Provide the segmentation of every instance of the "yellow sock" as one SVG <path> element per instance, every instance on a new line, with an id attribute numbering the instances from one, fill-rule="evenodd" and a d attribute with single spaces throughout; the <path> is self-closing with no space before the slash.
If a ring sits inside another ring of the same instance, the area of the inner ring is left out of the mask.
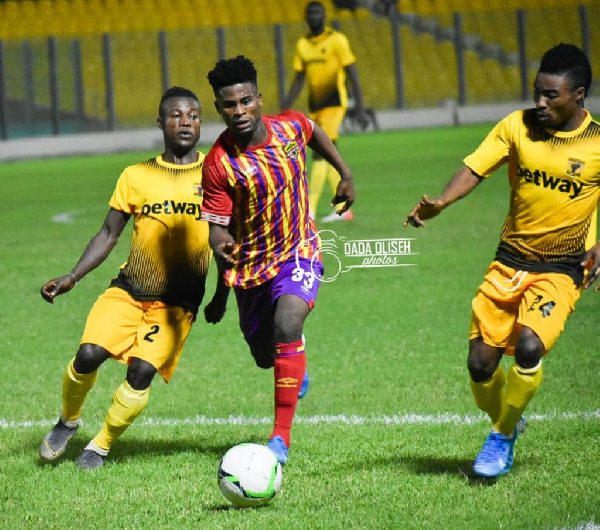
<path id="1" fill-rule="evenodd" d="M 507 436 L 512 434 L 529 401 L 534 397 L 540 385 L 543 373 L 542 366 L 541 360 L 536 367 L 529 369 L 520 368 L 515 362 L 509 371 L 508 375 L 502 414 L 494 426 L 499 432 Z"/>
<path id="2" fill-rule="evenodd" d="M 318 203 L 323 189 L 329 165 L 325 160 L 318 160 L 313 161 L 312 166 L 309 183 L 309 204 L 310 210 L 316 217 Z"/>
<path id="3" fill-rule="evenodd" d="M 63 399 L 62 420 L 68 422 L 74 421 L 79 418 L 84 401 L 89 391 L 93 386 L 97 378 L 97 371 L 87 374 L 78 374 L 73 367 L 74 357 L 70 362 L 65 371 L 63 378 L 63 384 L 62 393 Z"/>
<path id="4" fill-rule="evenodd" d="M 132 423 L 147 405 L 149 398 L 149 393 L 150 387 L 143 390 L 134 390 L 125 380 L 118 388 L 113 396 L 112 403 L 108 411 L 103 427 L 92 441 L 93 444 L 104 450 L 108 451 L 114 442 Z"/>
<path id="5" fill-rule="evenodd" d="M 491 419 L 493 424 L 497 422 L 501 415 L 504 396 L 505 374 L 500 364 L 494 373 L 491 378 L 484 382 L 478 383 L 471 380 L 471 388 L 477 407 L 487 413 Z"/>

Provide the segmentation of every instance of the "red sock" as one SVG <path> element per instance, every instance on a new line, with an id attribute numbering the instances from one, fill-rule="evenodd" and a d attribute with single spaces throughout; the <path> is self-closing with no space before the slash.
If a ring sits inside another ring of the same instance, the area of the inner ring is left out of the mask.
<path id="1" fill-rule="evenodd" d="M 278 435 L 282 437 L 285 443 L 289 448 L 291 439 L 291 427 L 298 399 L 298 394 L 306 368 L 306 360 L 303 341 L 299 340 L 289 343 L 276 343 L 276 355 L 274 367 L 275 387 L 275 415 L 274 428 L 270 438 Z"/>

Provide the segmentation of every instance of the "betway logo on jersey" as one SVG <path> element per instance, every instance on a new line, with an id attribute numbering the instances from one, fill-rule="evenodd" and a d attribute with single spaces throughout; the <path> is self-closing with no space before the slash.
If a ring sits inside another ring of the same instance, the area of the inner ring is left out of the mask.
<path id="1" fill-rule="evenodd" d="M 152 204 L 145 204 L 142 206 L 141 213 L 148 215 L 152 214 L 156 215 L 165 214 L 184 214 L 193 215 L 195 220 L 200 220 L 201 212 L 200 205 L 195 203 L 179 202 L 172 200 L 164 200 L 163 202 L 159 202 Z"/>
<path id="2" fill-rule="evenodd" d="M 577 197 L 583 188 L 583 184 L 573 179 L 562 179 L 548 174 L 544 171 L 536 169 L 534 171 L 518 166 L 516 173 L 517 177 L 523 177 L 526 182 L 529 182 L 542 187 L 568 194 L 569 198 L 573 199 Z"/>

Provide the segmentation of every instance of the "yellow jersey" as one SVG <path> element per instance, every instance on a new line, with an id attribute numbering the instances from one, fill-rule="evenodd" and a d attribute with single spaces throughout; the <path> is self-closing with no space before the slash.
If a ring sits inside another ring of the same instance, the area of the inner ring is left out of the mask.
<path id="1" fill-rule="evenodd" d="M 296 46 L 293 62 L 293 67 L 296 72 L 305 72 L 306 76 L 309 94 L 309 110 L 313 112 L 329 107 L 341 106 L 346 108 L 348 104 L 348 95 L 346 87 L 346 76 L 344 68 L 349 65 L 355 63 L 355 59 L 346 36 L 330 27 L 326 27 L 324 32 L 317 36 L 308 35 L 299 39 Z"/>
<path id="2" fill-rule="evenodd" d="M 496 260 L 517 269 L 540 272 L 559 272 L 567 274 L 579 285 L 583 277 L 583 270 L 580 264 L 589 242 L 596 236 L 596 210 L 600 193 L 600 126 L 586 110 L 584 122 L 574 131 L 564 132 L 545 129 L 537 122 L 535 108 L 512 113 L 497 124 L 474 153 L 464 158 L 465 165 L 482 177 L 487 177 L 503 164 L 508 162 L 508 173 L 511 191 L 509 212 L 502 228 Z"/>
<path id="3" fill-rule="evenodd" d="M 121 174 L 109 203 L 111 207 L 134 216 L 134 223 L 129 258 L 110 285 L 123 288 L 138 300 L 158 300 L 187 309 L 196 313 L 204 295 L 206 276 L 212 254 L 208 243 L 208 223 L 201 220 L 202 189 L 201 183 L 204 155 L 199 152 L 199 160 L 193 164 L 179 165 L 165 162 L 160 155 L 147 161 L 127 167 Z"/>

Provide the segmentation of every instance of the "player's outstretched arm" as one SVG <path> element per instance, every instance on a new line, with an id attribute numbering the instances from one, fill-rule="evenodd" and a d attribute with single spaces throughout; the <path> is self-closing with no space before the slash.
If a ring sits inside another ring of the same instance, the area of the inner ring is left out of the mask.
<path id="1" fill-rule="evenodd" d="M 453 203 L 467 195 L 481 182 L 482 178 L 465 165 L 456 172 L 447 184 L 442 193 L 438 198 L 431 198 L 424 194 L 420 201 L 413 207 L 403 223 L 406 226 L 411 225 L 418 228 L 426 226 L 423 221 L 434 218 L 438 215 L 446 208 Z"/>
<path id="2" fill-rule="evenodd" d="M 588 271 L 584 279 L 584 288 L 588 289 L 596 282 L 600 276 L 600 242 L 599 242 L 586 252 L 584 259 L 583 259 L 580 265 Z M 600 284 L 598 284 L 594 290 L 596 292 L 600 291 Z"/>
<path id="3" fill-rule="evenodd" d="M 129 219 L 130 215 L 124 212 L 111 208 L 108 213 L 100 230 L 90 241 L 76 265 L 71 272 L 49 281 L 42 286 L 41 291 L 41 295 L 48 303 L 53 303 L 54 298 L 71 290 L 76 284 L 81 279 L 92 270 L 99 266 L 107 257 L 117 243 L 122 232 Z"/>
<path id="4" fill-rule="evenodd" d="M 320 155 L 331 165 L 335 168 L 340 175 L 341 179 L 337 186 L 336 193 L 331 202 L 332 207 L 341 203 L 345 203 L 343 207 L 336 213 L 341 214 L 349 209 L 355 201 L 355 193 L 352 173 L 350 169 L 341 157 L 335 146 L 327 134 L 318 124 L 313 123 L 313 134 L 308 144 L 311 149 Z"/>
<path id="5" fill-rule="evenodd" d="M 210 302 L 205 306 L 204 311 L 205 319 L 207 323 L 215 324 L 221 321 L 226 311 L 226 307 L 230 289 L 225 283 L 224 278 L 225 268 L 223 265 L 222 261 L 215 258 L 218 270 L 215 292 Z"/>

